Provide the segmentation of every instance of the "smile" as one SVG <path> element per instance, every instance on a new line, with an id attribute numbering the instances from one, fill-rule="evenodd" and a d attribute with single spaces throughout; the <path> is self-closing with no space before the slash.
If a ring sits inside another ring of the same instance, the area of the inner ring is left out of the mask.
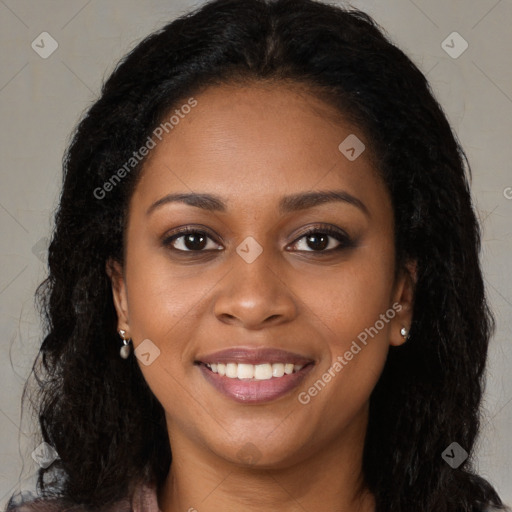
<path id="1" fill-rule="evenodd" d="M 255 365 L 243 363 L 197 363 L 196 367 L 200 370 L 204 378 L 217 392 L 233 401 L 246 404 L 261 404 L 274 401 L 287 395 L 297 388 L 314 367 L 315 363 L 308 363 L 304 365 L 295 365 L 291 363 L 264 363 Z"/>
<path id="2" fill-rule="evenodd" d="M 299 371 L 305 366 L 291 363 L 265 363 L 256 365 L 243 363 L 214 363 L 205 365 L 213 372 L 232 379 L 236 378 L 242 380 L 248 379 L 253 380 L 268 380 L 274 378 L 279 378 Z"/>

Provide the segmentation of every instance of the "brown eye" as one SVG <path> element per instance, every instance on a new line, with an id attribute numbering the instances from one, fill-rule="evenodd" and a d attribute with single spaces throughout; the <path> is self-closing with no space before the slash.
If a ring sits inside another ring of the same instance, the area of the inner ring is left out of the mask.
<path id="1" fill-rule="evenodd" d="M 298 239 L 294 242 L 292 246 L 295 246 L 297 251 L 312 252 L 329 252 L 343 249 L 354 245 L 351 239 L 343 232 L 328 226 L 325 227 L 312 229 L 305 233 Z"/>
<path id="2" fill-rule="evenodd" d="M 219 250 L 219 247 L 207 233 L 203 231 L 190 229 L 191 228 L 186 228 L 166 238 L 163 242 L 165 246 L 170 246 L 173 250 L 185 252 L 204 252 L 207 250 Z"/>
<path id="3" fill-rule="evenodd" d="M 307 246 L 315 251 L 320 250 L 320 251 L 325 249 L 329 246 L 330 242 L 330 236 L 322 233 L 316 233 L 305 236 Z"/>

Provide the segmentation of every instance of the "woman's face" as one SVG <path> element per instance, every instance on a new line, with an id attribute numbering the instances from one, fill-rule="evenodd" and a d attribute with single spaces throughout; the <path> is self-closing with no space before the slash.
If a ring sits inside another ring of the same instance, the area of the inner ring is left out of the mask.
<path id="1" fill-rule="evenodd" d="M 334 123 L 329 106 L 289 85 L 258 85 L 242 87 L 218 86 L 195 97 L 197 105 L 153 148 L 130 202 L 124 268 L 114 265 L 113 288 L 120 329 L 125 329 L 133 341 L 142 373 L 165 410 L 173 450 L 185 442 L 226 461 L 276 467 L 303 460 L 322 450 L 351 449 L 364 441 L 369 397 L 381 373 L 390 346 L 404 342 L 399 330 L 411 321 L 411 279 L 403 272 L 396 280 L 392 205 L 387 190 L 370 163 L 371 144 L 359 130 L 344 121 Z M 177 232 L 187 226 L 192 234 Z M 321 199 L 317 192 L 332 194 Z"/>

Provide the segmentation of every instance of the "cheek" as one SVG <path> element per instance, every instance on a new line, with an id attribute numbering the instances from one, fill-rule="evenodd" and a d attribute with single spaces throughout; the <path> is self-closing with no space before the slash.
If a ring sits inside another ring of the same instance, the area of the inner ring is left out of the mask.
<path id="1" fill-rule="evenodd" d="M 389 332 L 395 312 L 390 302 L 393 290 L 394 254 L 392 245 L 369 243 L 350 259 L 323 276 L 319 274 L 305 296 L 306 310 L 310 310 L 320 333 L 319 342 L 324 345 L 320 351 L 325 354 L 320 363 L 317 381 L 308 389 L 304 389 L 303 402 L 314 399 L 328 416 L 339 415 L 340 409 L 330 407 L 336 403 L 345 411 L 341 416 L 354 414 L 368 399 L 383 369 L 389 348 Z"/>
<path id="2" fill-rule="evenodd" d="M 385 314 L 391 307 L 390 302 L 393 292 L 394 258 L 393 247 L 388 244 L 369 242 L 341 265 L 333 266 L 328 272 L 315 270 L 315 275 L 304 275 L 300 279 L 309 280 L 309 284 L 303 297 L 308 309 L 312 311 L 327 335 L 333 350 L 342 350 L 367 329 L 373 326 L 379 319 L 381 314 Z M 379 330 L 386 334 L 389 324 L 382 325 L 378 322 Z"/>
<path id="3" fill-rule="evenodd" d="M 157 355 L 149 365 L 145 365 L 141 357 L 137 362 L 148 385 L 165 410 L 194 412 L 192 406 L 195 402 L 186 383 L 187 377 L 194 368 L 191 363 L 193 344 L 200 326 L 200 319 L 204 314 L 205 302 L 202 298 L 208 289 L 215 284 L 207 274 L 188 269 L 178 272 L 171 272 L 172 267 L 165 256 L 140 249 L 131 252 L 126 268 L 126 273 L 130 329 L 135 350 L 144 340 L 150 340 Z"/>
<path id="4" fill-rule="evenodd" d="M 193 370 L 192 360 L 193 341 L 197 336 L 201 318 L 205 313 L 206 303 L 203 299 L 207 290 L 216 284 L 209 273 L 201 273 L 192 267 L 181 267 L 178 273 L 171 265 L 165 252 L 141 245 L 131 247 L 126 264 L 126 276 L 130 331 L 135 349 L 145 340 L 151 340 L 150 348 L 158 355 L 147 367 L 140 358 L 139 365 L 148 384 L 160 401 L 165 404 L 167 400 L 179 401 L 182 393 L 180 385 L 187 373 Z"/>
<path id="5" fill-rule="evenodd" d="M 181 339 L 174 331 L 180 329 L 181 324 L 193 321 L 198 316 L 201 309 L 204 305 L 202 298 L 206 292 L 214 283 L 213 276 L 206 272 L 199 272 L 192 266 L 182 266 L 176 272 L 176 266 L 171 264 L 164 251 L 157 250 L 153 248 L 140 246 L 132 250 L 126 266 L 126 273 L 130 326 L 135 338 L 153 337 L 161 343 L 176 342 Z"/>

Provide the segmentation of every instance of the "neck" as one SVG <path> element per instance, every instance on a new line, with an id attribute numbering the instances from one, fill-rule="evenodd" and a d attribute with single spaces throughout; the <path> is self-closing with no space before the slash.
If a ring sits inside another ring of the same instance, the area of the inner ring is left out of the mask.
<path id="1" fill-rule="evenodd" d="M 374 498 L 365 487 L 362 475 L 362 455 L 366 422 L 364 417 L 355 422 L 335 440 L 324 447 L 319 445 L 312 448 L 310 456 L 288 464 L 264 466 L 256 464 L 247 467 L 225 459 L 189 439 L 180 432 L 173 431 L 171 436 L 173 460 L 166 482 L 159 492 L 158 501 L 161 512 L 233 512 L 241 510 L 252 512 L 264 510 L 275 510 L 278 503 L 280 512 L 288 512 L 300 510 L 314 510 L 318 512 L 375 512 Z"/>

